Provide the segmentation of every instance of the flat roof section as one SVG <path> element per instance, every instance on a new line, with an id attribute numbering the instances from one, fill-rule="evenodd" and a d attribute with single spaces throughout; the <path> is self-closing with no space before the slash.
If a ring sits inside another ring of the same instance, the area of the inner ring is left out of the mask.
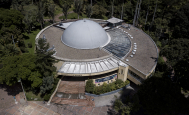
<path id="1" fill-rule="evenodd" d="M 146 75 L 154 68 L 157 63 L 158 53 L 156 45 L 152 39 L 146 34 L 141 30 L 132 26 L 131 25 L 130 30 L 123 28 L 121 28 L 133 37 L 133 39 L 131 39 L 132 43 L 132 50 L 124 59 L 125 62 L 127 58 L 130 61 L 126 62 L 133 67 L 140 71 L 144 74 Z M 136 48 L 134 49 L 135 46 L 133 45 L 136 45 Z M 136 54 L 133 54 L 133 50 L 135 53 Z M 134 56 L 132 58 L 131 55 L 133 55 Z M 135 49 L 136 51 L 134 51 Z"/>
<path id="2" fill-rule="evenodd" d="M 90 49 L 77 49 L 69 47 L 62 43 L 61 39 L 62 33 L 63 35 L 63 30 L 59 29 L 61 28 L 53 27 L 54 26 L 50 27 L 40 34 L 39 38 L 42 38 L 44 33 L 47 40 L 47 41 L 50 45 L 51 48 L 54 44 L 55 49 L 57 53 L 55 56 L 58 57 L 65 59 L 72 60 L 85 60 L 90 59 L 101 58 L 106 57 L 111 55 L 109 54 L 103 50 L 98 49 L 100 48 Z M 73 33 L 74 35 L 74 32 Z"/>

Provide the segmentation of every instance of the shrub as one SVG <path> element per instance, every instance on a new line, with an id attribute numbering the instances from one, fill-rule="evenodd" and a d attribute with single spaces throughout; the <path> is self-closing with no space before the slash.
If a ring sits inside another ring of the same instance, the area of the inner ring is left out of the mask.
<path id="1" fill-rule="evenodd" d="M 52 94 L 47 94 L 43 97 L 45 101 L 48 101 L 50 99 L 51 95 Z"/>
<path id="2" fill-rule="evenodd" d="M 157 44 L 158 48 L 162 48 L 160 47 L 162 46 L 160 41 L 157 41 Z"/>
<path id="3" fill-rule="evenodd" d="M 85 91 L 89 93 L 97 94 L 97 95 L 109 92 L 123 87 L 129 84 L 131 82 L 127 80 L 124 82 L 120 79 L 117 79 L 115 82 L 107 84 L 108 83 L 103 83 L 103 85 L 101 86 L 96 86 L 93 84 L 93 80 L 91 79 L 87 81 L 86 84 Z"/>
<path id="4" fill-rule="evenodd" d="M 128 80 L 125 81 L 125 86 L 129 84 L 131 82 Z"/>
<path id="5" fill-rule="evenodd" d="M 93 93 L 98 95 L 104 93 L 103 91 L 103 87 L 102 86 L 98 86 L 94 88 L 94 92 Z"/>
<path id="6" fill-rule="evenodd" d="M 85 88 L 86 92 L 91 93 L 93 93 L 95 85 L 94 86 L 93 81 L 94 80 L 90 79 L 86 82 L 86 84 Z"/>
<path id="7" fill-rule="evenodd" d="M 99 87 L 102 87 L 103 93 L 107 92 L 107 83 L 103 83 L 103 85 Z"/>
<path id="8" fill-rule="evenodd" d="M 30 41 L 28 44 L 28 48 L 32 48 L 32 43 Z"/>
<path id="9" fill-rule="evenodd" d="M 120 79 L 118 79 L 115 81 L 116 89 L 122 88 L 124 86 L 124 82 Z"/>

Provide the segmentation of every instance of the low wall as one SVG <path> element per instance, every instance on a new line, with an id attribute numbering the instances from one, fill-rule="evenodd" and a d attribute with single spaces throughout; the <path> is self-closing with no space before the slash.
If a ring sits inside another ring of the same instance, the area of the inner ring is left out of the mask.
<path id="1" fill-rule="evenodd" d="M 89 96 L 98 97 L 109 95 L 116 93 L 124 89 L 125 88 L 129 87 L 130 86 L 130 82 L 129 84 L 119 89 L 106 93 L 98 95 L 89 93 L 85 93 L 85 95 Z"/>
<path id="2" fill-rule="evenodd" d="M 48 105 L 50 105 L 50 103 L 52 99 L 57 91 L 61 81 L 63 77 L 60 79 L 59 80 L 59 81 L 56 87 L 56 88 L 50 98 L 47 104 Z"/>

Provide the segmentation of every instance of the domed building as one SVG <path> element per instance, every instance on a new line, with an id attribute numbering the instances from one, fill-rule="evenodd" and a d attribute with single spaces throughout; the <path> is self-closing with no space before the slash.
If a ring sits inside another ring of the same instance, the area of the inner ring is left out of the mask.
<path id="1" fill-rule="evenodd" d="M 158 50 L 156 45 L 150 36 L 149 36 L 141 30 L 135 27 L 125 23 L 121 20 L 116 18 L 112 18 L 108 20 L 94 19 L 70 20 L 55 24 L 49 26 L 40 31 L 36 37 L 36 41 L 39 38 L 45 38 L 50 45 L 51 49 L 57 52 L 53 55 L 59 62 L 55 65 L 57 68 L 57 74 L 62 75 L 65 80 L 70 80 L 81 81 L 85 82 L 89 79 L 92 79 L 94 84 L 97 86 L 101 85 L 105 82 L 110 83 L 117 79 L 121 79 L 124 81 L 129 80 L 134 83 L 139 85 L 146 79 L 151 76 L 155 69 L 157 62 L 158 54 Z"/>

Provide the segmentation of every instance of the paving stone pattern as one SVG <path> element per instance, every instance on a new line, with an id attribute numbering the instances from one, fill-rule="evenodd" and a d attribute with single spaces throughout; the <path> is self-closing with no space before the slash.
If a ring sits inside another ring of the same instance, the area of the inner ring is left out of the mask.
<path id="1" fill-rule="evenodd" d="M 62 105 L 61 105 L 53 105 L 53 107 L 51 109 L 62 115 L 116 115 L 116 111 L 115 113 L 114 111 L 112 107 L 112 106 L 95 107 L 79 106 Z"/>
<path id="2" fill-rule="evenodd" d="M 63 104 L 79 106 L 93 106 L 93 107 L 95 106 L 95 102 L 91 100 L 94 100 L 94 97 L 90 96 L 88 96 L 84 95 L 85 93 L 85 81 L 84 83 L 85 78 L 71 77 L 64 77 L 60 83 L 60 84 L 56 93 L 53 98 L 52 97 L 51 103 Z M 69 97 L 61 97 L 56 94 L 61 93 L 63 94 L 61 95 L 66 95 Z M 82 99 L 77 97 L 79 97 L 79 95 L 83 95 L 82 97 L 83 97 Z"/>
<path id="3" fill-rule="evenodd" d="M 42 106 L 34 102 L 28 102 L 27 106 L 26 104 L 22 105 L 23 104 L 18 104 L 6 109 L 0 111 L 0 115 L 61 115 L 57 113 L 52 110 L 51 109 L 44 106 Z"/>

